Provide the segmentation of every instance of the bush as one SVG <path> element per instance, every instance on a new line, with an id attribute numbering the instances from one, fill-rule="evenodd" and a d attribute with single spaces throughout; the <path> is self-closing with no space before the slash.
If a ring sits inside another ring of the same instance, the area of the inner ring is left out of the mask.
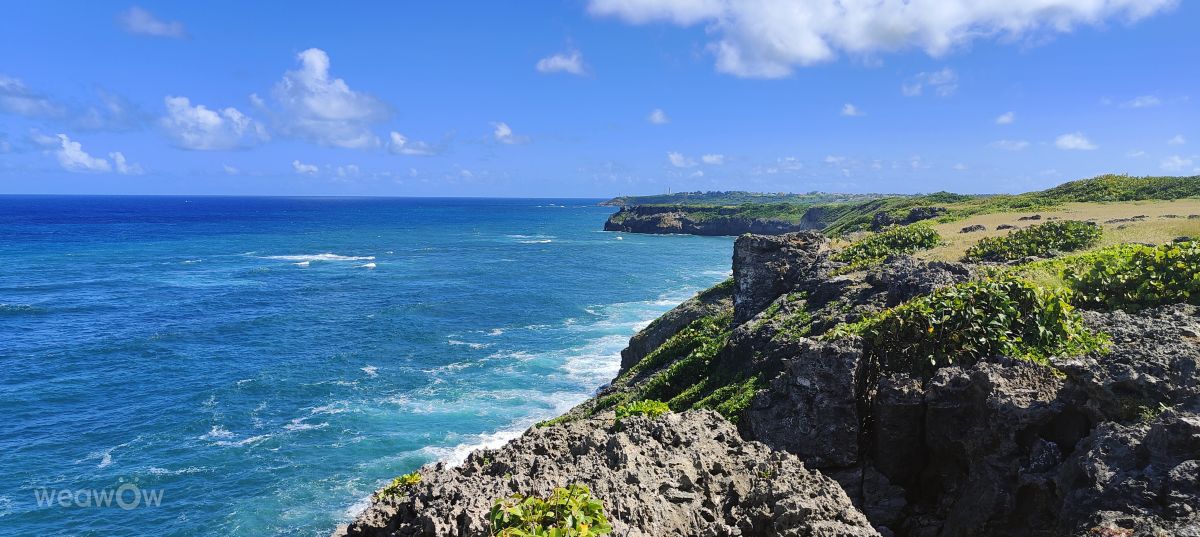
<path id="1" fill-rule="evenodd" d="M 606 517 L 602 503 L 591 496 L 590 490 L 584 485 L 575 484 L 565 488 L 556 488 L 548 498 L 515 494 L 508 498 L 496 500 L 489 514 L 490 534 L 497 537 L 581 537 L 606 535 L 613 531 Z"/>
<path id="2" fill-rule="evenodd" d="M 1088 266 L 1064 269 L 1064 278 L 1074 294 L 1074 302 L 1082 307 L 1098 309 L 1119 309 L 1134 311 L 1165 304 L 1186 302 L 1200 305 L 1200 243 L 1192 241 L 1154 246 L 1130 245 L 1094 256 Z"/>
<path id="3" fill-rule="evenodd" d="M 670 411 L 671 410 L 667 403 L 655 400 L 642 400 L 619 406 L 615 409 L 616 415 L 616 423 L 619 425 L 624 418 L 639 415 L 655 418 Z"/>
<path id="4" fill-rule="evenodd" d="M 1068 302 L 1066 293 L 1041 289 L 1021 278 L 1001 276 L 993 279 L 971 281 L 940 289 L 850 325 L 841 325 L 830 332 L 830 337 L 851 334 L 863 336 L 865 353 L 885 372 L 906 372 L 926 377 L 938 368 L 959 362 L 970 363 L 984 357 L 1000 355 L 1043 363 L 1048 356 L 1081 354 L 1105 347 L 1106 339 L 1085 329 L 1080 316 Z"/>
<path id="5" fill-rule="evenodd" d="M 394 479 L 390 484 L 379 491 L 378 495 L 382 497 L 395 497 L 407 492 L 420 483 L 422 476 L 415 471 L 410 473 L 402 475 Z"/>
<path id="6" fill-rule="evenodd" d="M 1032 256 L 1046 257 L 1057 251 L 1064 252 L 1074 251 L 1095 245 L 1102 236 L 1101 228 L 1093 223 L 1067 220 L 1048 222 L 1012 232 L 1005 236 L 984 238 L 967 250 L 964 260 L 973 262 L 986 261 L 994 261 L 999 262 L 1017 260 Z"/>
<path id="7" fill-rule="evenodd" d="M 933 248 L 939 245 L 941 241 L 940 235 L 929 224 L 918 223 L 906 226 L 892 226 L 884 230 L 861 239 L 834 255 L 835 260 L 848 263 L 851 270 L 877 264 L 890 255 L 908 254 L 921 250 Z"/>

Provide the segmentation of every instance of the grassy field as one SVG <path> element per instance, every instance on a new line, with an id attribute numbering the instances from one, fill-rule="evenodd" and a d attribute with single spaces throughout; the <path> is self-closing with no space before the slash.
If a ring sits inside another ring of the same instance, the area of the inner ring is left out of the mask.
<path id="1" fill-rule="evenodd" d="M 1129 242 L 1160 244 L 1182 236 L 1200 237 L 1200 216 L 1189 219 L 1189 215 L 1200 215 L 1200 199 L 1083 203 L 1067 203 L 1049 210 L 979 214 L 951 222 L 933 224 L 946 243 L 936 248 L 917 253 L 917 257 L 933 260 L 960 260 L 969 247 L 984 237 L 1007 235 L 1013 229 L 997 230 L 998 226 L 1005 224 L 1023 228 L 1053 219 L 1092 221 L 1103 227 L 1103 237 L 1097 248 Z M 986 231 L 959 233 L 962 228 L 976 225 L 986 226 Z M 1139 216 L 1147 217 L 1136 221 L 1114 222 L 1109 221 L 1131 219 Z M 1041 215 L 1041 220 L 1019 220 L 1034 215 Z"/>

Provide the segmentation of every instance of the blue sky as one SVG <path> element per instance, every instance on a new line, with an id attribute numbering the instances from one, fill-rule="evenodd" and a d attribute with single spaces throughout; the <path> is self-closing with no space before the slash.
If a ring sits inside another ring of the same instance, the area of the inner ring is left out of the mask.
<path id="1" fill-rule="evenodd" d="M 332 6 L 315 3 L 203 2 L 41 2 L 10 5 L 0 23 L 0 193 L 199 194 L 600 197 L 685 190 L 889 192 L 1017 192 L 1103 173 L 1200 175 L 1200 69 L 1200 5 L 1169 0 L 882 0 L 573 0 L 561 2 L 366 2 Z"/>

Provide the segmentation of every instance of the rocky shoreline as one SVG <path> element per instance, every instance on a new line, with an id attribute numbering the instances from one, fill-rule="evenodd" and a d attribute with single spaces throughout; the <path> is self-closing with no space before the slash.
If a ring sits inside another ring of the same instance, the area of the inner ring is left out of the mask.
<path id="1" fill-rule="evenodd" d="M 808 230 L 820 229 L 824 227 L 815 211 L 810 218 L 807 212 L 799 222 L 791 222 L 782 220 L 739 216 L 736 208 L 712 210 L 718 214 L 700 217 L 686 207 L 680 206 L 625 206 L 609 217 L 604 226 L 604 230 L 648 234 L 685 234 L 705 236 L 733 236 L 749 233 L 773 235 Z"/>
<path id="2" fill-rule="evenodd" d="M 514 493 L 538 495 L 571 483 L 585 483 L 604 504 L 616 536 L 713 535 L 1077 536 L 1081 537 L 1200 536 L 1200 312 L 1194 305 L 1170 304 L 1136 312 L 1084 311 L 1085 326 L 1112 339 L 1107 351 L 1052 357 L 1043 364 L 998 355 L 958 362 L 925 375 L 880 370 L 857 336 L 827 337 L 830 328 L 972 278 L 978 266 L 894 257 L 869 270 L 843 274 L 824 236 L 810 232 L 774 236 L 742 236 L 735 243 L 733 280 L 682 304 L 636 335 L 622 356 L 621 374 L 595 397 L 556 421 L 535 427 L 501 449 L 477 451 L 459 468 L 439 464 L 421 468 L 419 483 L 395 496 L 376 495 L 370 507 L 335 535 L 489 535 L 487 515 L 495 500 Z M 680 410 L 656 418 L 632 417 L 617 425 L 612 409 L 618 402 L 650 394 L 666 394 Z M 716 331 L 719 349 L 668 353 L 706 331 Z M 681 378 L 710 394 L 691 397 Z"/>

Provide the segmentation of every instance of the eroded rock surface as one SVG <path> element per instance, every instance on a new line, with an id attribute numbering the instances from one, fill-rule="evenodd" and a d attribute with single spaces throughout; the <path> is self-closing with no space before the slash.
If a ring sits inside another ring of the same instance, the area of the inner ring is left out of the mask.
<path id="1" fill-rule="evenodd" d="M 517 493 L 546 495 L 554 488 L 580 482 L 590 487 L 594 496 L 603 501 L 616 536 L 871 536 L 878 535 L 861 512 L 856 509 L 835 481 L 806 468 L 795 455 L 769 449 L 761 443 L 744 441 L 731 424 L 712 411 L 696 411 L 650 419 L 640 417 L 625 419 L 621 431 L 614 430 L 611 416 L 540 429 L 536 428 L 501 449 L 477 451 L 460 467 L 431 466 L 421 469 L 422 481 L 410 493 L 394 499 L 379 499 L 340 535 L 453 536 L 488 536 L 486 517 L 494 499 Z"/>

